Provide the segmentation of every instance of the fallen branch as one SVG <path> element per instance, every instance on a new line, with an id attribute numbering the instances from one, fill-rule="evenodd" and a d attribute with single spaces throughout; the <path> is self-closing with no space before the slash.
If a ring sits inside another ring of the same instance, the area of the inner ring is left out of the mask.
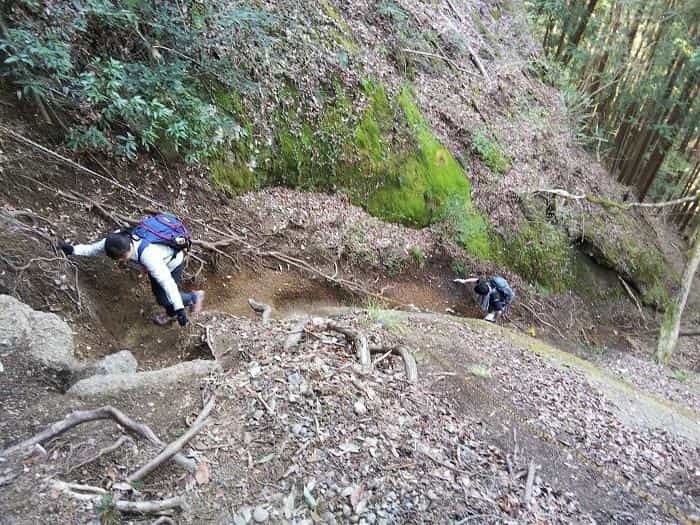
<path id="1" fill-rule="evenodd" d="M 162 500 L 142 501 L 136 502 L 121 500 L 113 500 L 111 504 L 119 511 L 129 513 L 150 514 L 162 512 L 168 510 L 185 507 L 184 501 L 182 497 L 174 497 Z M 75 499 L 83 501 L 90 501 L 94 503 L 100 503 L 103 497 L 109 494 L 106 490 L 98 487 L 68 483 L 58 480 L 51 480 L 50 485 L 52 488 L 69 496 Z"/>
<path id="2" fill-rule="evenodd" d="M 412 54 L 434 58 L 440 59 L 446 62 L 451 65 L 456 69 L 461 72 L 471 75 L 477 76 L 463 67 L 455 61 L 449 58 L 442 55 L 438 54 L 405 48 L 402 48 L 401 51 Z"/>
<path id="3" fill-rule="evenodd" d="M 174 456 L 205 426 L 208 417 L 215 404 L 216 397 L 212 395 L 191 427 L 179 438 L 167 446 L 151 461 L 127 477 L 127 481 L 132 482 L 137 481 L 142 479 L 166 461 Z"/>
<path id="4" fill-rule="evenodd" d="M 136 422 L 114 407 L 106 406 L 97 409 L 85 411 L 76 411 L 68 415 L 62 420 L 52 424 L 44 431 L 18 444 L 8 448 L 0 452 L 0 457 L 6 457 L 33 447 L 37 444 L 44 443 L 66 432 L 79 424 L 104 419 L 113 419 L 122 427 L 140 436 L 158 447 L 163 447 L 167 445 L 145 424 Z M 189 472 L 194 472 L 196 468 L 196 463 L 178 452 L 173 458 L 179 465 Z"/>
<path id="5" fill-rule="evenodd" d="M 551 194 L 562 197 L 568 200 L 585 200 L 592 203 L 600 205 L 606 208 L 615 208 L 623 210 L 627 210 L 633 208 L 658 208 L 676 205 L 696 201 L 700 199 L 700 191 L 693 196 L 685 197 L 668 201 L 648 203 L 638 202 L 626 203 L 622 203 L 603 198 L 593 196 L 585 194 L 575 195 L 561 189 L 538 189 L 531 192 L 536 194 L 541 193 Z"/>
<path id="6" fill-rule="evenodd" d="M 488 80 L 489 78 L 483 65 L 480 59 L 467 40 L 464 40 L 468 51 L 473 61 L 477 67 L 484 78 Z M 451 0 L 447 0 L 447 3 L 462 24 L 466 25 L 464 20 L 460 13 L 457 10 Z"/>
<path id="7" fill-rule="evenodd" d="M 525 489 L 524 494 L 523 503 L 529 508 L 531 501 L 534 481 L 535 469 L 535 465 L 534 460 L 531 460 L 529 465 Z"/>
<path id="8" fill-rule="evenodd" d="M 700 331 L 684 331 L 686 332 L 681 332 L 680 331 L 679 336 L 684 337 L 691 337 L 700 336 Z"/>
<path id="9" fill-rule="evenodd" d="M 542 324 L 551 328 L 555 330 L 562 339 L 566 339 L 566 338 L 559 328 L 541 318 L 533 309 L 528 306 L 523 302 L 518 303 L 529 312 Z"/>
<path id="10" fill-rule="evenodd" d="M 618 274 L 617 277 L 620 281 L 622 283 L 623 287 L 636 306 L 639 312 L 643 319 L 645 318 L 641 305 L 636 297 L 633 293 L 630 287 L 626 281 Z"/>
<path id="11" fill-rule="evenodd" d="M 257 313 L 261 314 L 262 318 L 262 324 L 266 325 L 270 317 L 272 309 L 271 306 L 265 303 L 260 303 L 249 297 L 248 302 L 249 306 Z"/>

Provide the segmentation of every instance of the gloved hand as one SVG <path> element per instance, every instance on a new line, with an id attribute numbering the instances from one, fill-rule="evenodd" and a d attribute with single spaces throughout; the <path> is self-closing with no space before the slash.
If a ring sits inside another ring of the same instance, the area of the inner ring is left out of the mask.
<path id="1" fill-rule="evenodd" d="M 187 316 L 184 308 L 176 311 L 175 313 L 177 317 L 178 324 L 182 327 L 186 326 L 188 322 Z"/>
<path id="2" fill-rule="evenodd" d="M 67 255 L 72 255 L 74 252 L 74 246 L 64 241 L 60 241 L 57 245 L 56 247 L 61 251 Z"/>

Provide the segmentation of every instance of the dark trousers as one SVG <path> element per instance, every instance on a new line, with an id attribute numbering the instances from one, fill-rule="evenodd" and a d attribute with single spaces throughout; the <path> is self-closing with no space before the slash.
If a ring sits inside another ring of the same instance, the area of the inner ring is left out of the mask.
<path id="1" fill-rule="evenodd" d="M 159 283 L 149 274 L 149 278 L 152 290 L 158 304 L 165 309 L 169 316 L 174 316 L 175 312 L 173 306 L 168 299 L 165 291 Z M 184 262 L 170 272 L 175 282 L 179 287 L 184 269 Z M 195 301 L 195 294 L 181 291 L 180 295 L 184 306 L 192 305 Z"/>

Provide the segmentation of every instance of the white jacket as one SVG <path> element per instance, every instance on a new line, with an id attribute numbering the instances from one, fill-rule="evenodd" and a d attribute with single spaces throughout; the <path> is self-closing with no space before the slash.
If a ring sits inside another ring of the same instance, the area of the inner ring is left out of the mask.
<path id="1" fill-rule="evenodd" d="M 138 249 L 142 240 L 136 240 L 132 239 L 132 253 L 129 260 L 138 266 L 145 268 L 149 275 L 159 283 L 164 290 L 175 311 L 184 308 L 178 287 L 171 274 L 184 260 L 184 252 L 176 251 L 164 244 L 152 243 L 145 247 L 139 261 Z M 80 256 L 96 256 L 105 254 L 105 238 L 97 242 L 85 245 L 81 244 L 74 245 L 73 255 Z"/>

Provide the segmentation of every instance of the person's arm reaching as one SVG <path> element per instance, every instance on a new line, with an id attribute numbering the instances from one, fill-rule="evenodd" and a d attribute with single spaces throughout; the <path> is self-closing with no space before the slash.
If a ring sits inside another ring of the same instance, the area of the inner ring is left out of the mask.
<path id="1" fill-rule="evenodd" d="M 58 243 L 57 247 L 67 255 L 84 256 L 90 256 L 105 255 L 105 239 L 101 239 L 101 240 L 91 244 L 80 244 L 72 245 L 63 241 Z"/>
<path id="2" fill-rule="evenodd" d="M 462 284 L 474 283 L 478 282 L 478 278 L 469 278 L 465 279 L 453 279 L 453 283 L 454 282 Z"/>

